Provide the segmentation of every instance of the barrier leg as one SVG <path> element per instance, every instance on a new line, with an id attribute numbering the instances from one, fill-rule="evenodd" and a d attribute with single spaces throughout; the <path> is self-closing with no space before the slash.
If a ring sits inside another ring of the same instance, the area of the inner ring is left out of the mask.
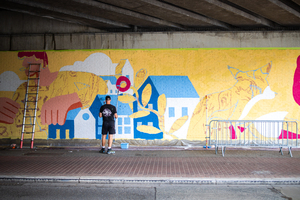
<path id="1" fill-rule="evenodd" d="M 218 146 L 216 146 L 215 149 L 215 154 L 219 153 L 218 152 Z"/>
<path id="2" fill-rule="evenodd" d="M 288 147 L 290 156 L 293 157 L 292 154 L 292 150 L 291 152 L 292 147 Z"/>
<path id="3" fill-rule="evenodd" d="M 223 147 L 222 145 L 222 155 L 224 158 L 225 154 L 226 147 Z"/>
<path id="4" fill-rule="evenodd" d="M 282 147 L 280 147 L 280 151 L 278 151 L 282 154 L 280 155 L 283 155 Z"/>

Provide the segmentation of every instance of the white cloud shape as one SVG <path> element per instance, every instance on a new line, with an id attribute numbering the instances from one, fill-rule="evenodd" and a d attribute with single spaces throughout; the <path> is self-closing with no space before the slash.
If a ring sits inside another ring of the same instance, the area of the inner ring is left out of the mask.
<path id="1" fill-rule="evenodd" d="M 15 72 L 11 71 L 6 71 L 1 74 L 0 75 L 0 91 L 16 91 L 19 86 L 23 83 L 27 81 L 28 80 L 20 80 L 18 76 Z"/>
<path id="2" fill-rule="evenodd" d="M 106 54 L 102 53 L 95 53 L 93 54 L 92 54 L 83 61 L 77 61 L 72 65 L 65 66 L 60 69 L 60 71 L 71 71 L 86 72 L 93 73 L 99 76 L 102 75 L 115 75 L 115 69 L 117 65 L 118 64 L 113 64 L 111 60 Z"/>

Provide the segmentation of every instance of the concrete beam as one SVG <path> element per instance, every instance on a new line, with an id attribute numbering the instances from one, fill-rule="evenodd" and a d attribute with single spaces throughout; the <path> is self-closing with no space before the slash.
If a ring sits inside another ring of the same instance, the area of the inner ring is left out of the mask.
<path id="1" fill-rule="evenodd" d="M 67 19 L 56 18 L 56 17 L 51 16 L 46 16 L 41 14 L 35 13 L 28 11 L 16 8 L 9 8 L 2 5 L 0 5 L 0 9 L 4 9 L 5 10 L 19 13 L 26 14 L 33 16 L 42 17 L 46 19 L 55 20 L 55 21 L 64 22 L 68 27 L 71 26 L 67 24 L 71 24 L 82 25 L 78 27 L 80 27 L 84 25 L 90 29 L 91 29 L 95 28 L 94 33 L 96 29 L 97 31 L 98 32 L 103 32 L 107 32 L 107 31 L 97 28 L 91 24 L 81 20 L 75 20 L 71 21 Z M 62 28 L 66 29 L 66 27 L 61 27 L 58 25 L 59 27 L 55 27 L 59 29 Z M 57 32 L 59 31 L 55 31 L 53 32 Z M 20 22 L 21 21 L 17 22 L 20 23 Z M 85 32 L 87 32 L 86 30 Z"/>
<path id="2" fill-rule="evenodd" d="M 136 18 L 140 19 L 154 23 L 159 24 L 157 25 L 162 25 L 170 27 L 177 28 L 181 30 L 185 30 L 186 29 L 182 26 L 181 25 L 170 22 L 153 17 L 142 14 L 128 10 L 121 8 L 113 6 L 103 3 L 97 1 L 89 0 L 71 0 L 78 3 L 80 3 L 98 8 L 109 11 Z"/>
<path id="3" fill-rule="evenodd" d="M 164 9 L 168 10 L 172 12 L 176 12 L 177 13 L 185 16 L 191 18 L 204 22 L 209 24 L 223 28 L 228 30 L 232 29 L 232 26 L 217 20 L 212 19 L 186 10 L 179 8 L 175 6 L 170 5 L 156 0 L 140 0 L 138 1 L 144 2 L 151 5 Z"/>
<path id="4" fill-rule="evenodd" d="M 278 28 L 278 25 L 271 21 L 261 17 L 257 17 L 245 12 L 227 4 L 222 2 L 219 0 L 204 0 L 207 2 L 214 5 L 219 7 L 228 11 L 236 14 L 248 19 L 257 23 L 260 24 L 264 25 L 271 28 Z"/>
<path id="5" fill-rule="evenodd" d="M 298 4 L 299 6 L 300 4 L 300 0 L 291 0 L 294 2 Z"/>
<path id="6" fill-rule="evenodd" d="M 300 13 L 296 10 L 289 6 L 278 0 L 267 0 L 270 2 L 274 4 L 283 9 L 299 18 L 300 18 Z"/>
<path id="7" fill-rule="evenodd" d="M 61 8 L 56 7 L 52 7 L 48 5 L 43 4 L 29 1 L 30 0 L 3 0 L 11 3 L 15 3 L 21 5 L 29 6 L 35 8 L 42 9 L 57 13 L 67 15 L 84 19 L 109 25 L 122 28 L 131 28 L 129 25 L 121 23 L 106 19 L 98 17 L 85 14 L 74 11 L 69 10 Z M 41 15 L 39 15 L 43 17 L 45 16 Z M 64 18 L 60 16 L 59 18 Z M 96 27 L 94 28 L 98 28 L 100 27 Z"/>

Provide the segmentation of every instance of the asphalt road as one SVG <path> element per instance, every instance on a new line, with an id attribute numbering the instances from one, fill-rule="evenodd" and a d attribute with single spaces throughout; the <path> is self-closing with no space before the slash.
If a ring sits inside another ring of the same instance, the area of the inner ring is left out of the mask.
<path id="1" fill-rule="evenodd" d="M 68 199 L 72 200 L 83 199 L 114 199 L 118 200 L 123 199 L 173 199 L 177 200 L 188 199 L 228 199 L 232 200 L 265 199 L 291 199 L 295 200 L 300 199 L 300 185 L 284 185 L 280 186 L 264 185 L 203 185 L 157 184 L 97 184 L 75 183 L 42 183 L 10 182 L 0 182 L 0 198 L 12 200 L 16 199 L 25 200 L 29 200 L 41 199 L 45 200 L 60 199 Z"/>

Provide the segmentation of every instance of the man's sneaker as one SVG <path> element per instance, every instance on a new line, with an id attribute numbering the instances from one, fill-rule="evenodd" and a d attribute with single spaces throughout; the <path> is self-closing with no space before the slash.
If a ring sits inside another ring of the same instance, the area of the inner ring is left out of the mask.
<path id="1" fill-rule="evenodd" d="M 103 148 L 98 152 L 102 153 L 105 153 L 105 148 Z"/>
<path id="2" fill-rule="evenodd" d="M 107 154 L 114 154 L 116 152 L 111 149 L 108 149 L 107 152 Z"/>

